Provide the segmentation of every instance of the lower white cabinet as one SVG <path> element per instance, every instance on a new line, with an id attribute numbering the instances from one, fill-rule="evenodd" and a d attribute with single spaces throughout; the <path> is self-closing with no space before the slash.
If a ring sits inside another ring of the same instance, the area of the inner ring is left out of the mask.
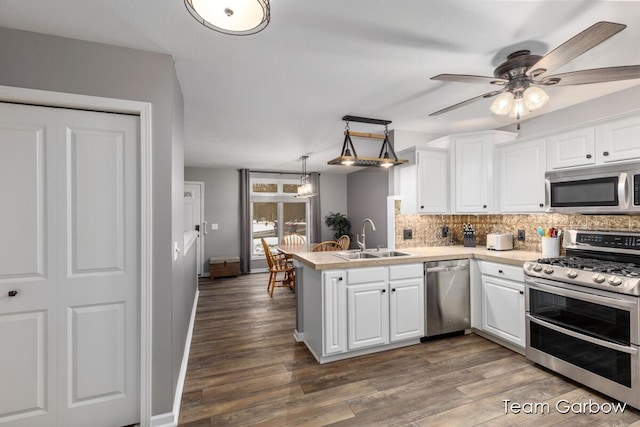
<path id="1" fill-rule="evenodd" d="M 322 319 L 321 337 L 322 345 L 321 357 L 328 357 L 363 349 L 372 349 L 389 344 L 424 337 L 424 276 L 423 263 L 340 270 L 322 271 L 322 305 L 318 313 Z M 311 312 L 314 306 L 304 307 L 310 321 L 315 317 Z M 312 346 L 315 355 L 315 339 L 309 337 L 307 344 Z M 310 336 L 314 335 L 312 326 L 306 325 Z M 306 298 L 313 298 L 306 292 Z"/>
<path id="2" fill-rule="evenodd" d="M 322 307 L 322 315 L 323 323 L 322 331 L 323 355 L 329 355 L 343 352 L 347 350 L 347 335 L 346 331 L 347 313 L 346 276 L 346 271 L 328 271 L 323 274 L 322 295 L 323 304 Z"/>
<path id="3" fill-rule="evenodd" d="M 482 330 L 514 345 L 520 348 L 525 348 L 525 308 L 523 275 L 522 268 L 490 262 L 480 261 L 481 279 L 481 308 Z"/>

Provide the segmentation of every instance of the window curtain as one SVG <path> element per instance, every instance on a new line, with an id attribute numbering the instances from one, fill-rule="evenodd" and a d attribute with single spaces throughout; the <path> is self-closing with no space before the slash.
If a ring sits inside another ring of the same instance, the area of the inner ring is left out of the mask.
<path id="1" fill-rule="evenodd" d="M 310 204 L 309 208 L 310 212 L 309 225 L 309 236 L 310 242 L 321 242 L 321 228 L 322 222 L 320 211 L 320 180 L 319 178 L 320 174 L 316 172 L 309 173 L 309 180 L 313 190 L 318 195 L 310 198 Z"/>
<path id="2" fill-rule="evenodd" d="M 240 179 L 240 211 L 239 215 L 240 219 L 240 270 L 241 274 L 245 274 L 250 273 L 251 251 L 251 232 L 250 205 L 250 169 L 239 169 Z"/>

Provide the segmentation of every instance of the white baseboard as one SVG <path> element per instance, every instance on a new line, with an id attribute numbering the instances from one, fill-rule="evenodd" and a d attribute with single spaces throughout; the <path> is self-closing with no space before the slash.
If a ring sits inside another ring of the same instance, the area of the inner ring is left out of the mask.
<path id="1" fill-rule="evenodd" d="M 294 329 L 294 334 L 293 336 L 295 341 L 298 342 L 304 342 L 304 332 L 300 333 L 297 329 L 295 331 Z"/>
<path id="2" fill-rule="evenodd" d="M 184 351 L 175 393 L 173 407 L 171 413 L 167 413 L 156 415 L 151 417 L 151 427 L 176 427 L 178 423 L 182 394 L 186 375 L 195 319 L 199 295 L 199 289 L 196 289 L 186 340 Z"/>

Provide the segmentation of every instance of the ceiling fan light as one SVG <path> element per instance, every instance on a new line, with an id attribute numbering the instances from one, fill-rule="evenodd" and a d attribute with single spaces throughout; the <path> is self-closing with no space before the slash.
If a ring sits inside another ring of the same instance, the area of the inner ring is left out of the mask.
<path id="1" fill-rule="evenodd" d="M 262 30 L 268 25 L 270 18 L 270 7 L 269 0 L 184 0 L 185 5 L 192 16 L 203 25 L 216 31 L 232 35 L 245 35 L 254 34 Z"/>
<path id="2" fill-rule="evenodd" d="M 514 96 L 509 92 L 504 92 L 498 96 L 492 103 L 490 108 L 491 112 L 497 115 L 508 115 L 512 109 L 514 105 Z"/>
<path id="3" fill-rule="evenodd" d="M 514 98 L 514 102 L 513 107 L 509 113 L 509 117 L 518 119 L 519 120 L 522 116 L 526 115 L 529 111 L 526 107 L 525 103 L 522 97 Z"/>
<path id="4" fill-rule="evenodd" d="M 542 89 L 538 87 L 534 86 L 530 86 L 525 90 L 523 94 L 524 102 L 528 110 L 531 111 L 538 109 L 545 105 L 549 99 L 548 94 Z"/>

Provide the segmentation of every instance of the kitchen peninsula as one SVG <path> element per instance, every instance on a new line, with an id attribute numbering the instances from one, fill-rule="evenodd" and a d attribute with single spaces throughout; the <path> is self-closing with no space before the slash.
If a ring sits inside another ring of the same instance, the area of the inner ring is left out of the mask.
<path id="1" fill-rule="evenodd" d="M 481 263 L 491 267 L 496 266 L 496 271 L 519 274 L 524 261 L 539 259 L 540 254 L 536 252 L 518 251 L 497 252 L 484 249 L 459 246 L 442 246 L 403 249 L 404 256 L 384 256 L 384 252 L 375 257 L 376 251 L 366 251 L 373 256 L 361 259 L 346 259 L 337 252 L 306 252 L 284 247 L 292 253 L 297 270 L 297 318 L 295 336 L 296 340 L 303 341 L 317 360 L 323 363 L 420 343 L 420 338 L 424 337 L 424 262 L 457 259 L 472 259 L 471 294 L 471 327 L 482 331 L 487 319 L 482 314 L 483 306 L 481 286 Z M 508 345 L 510 334 L 503 336 L 497 331 L 497 341 Z M 523 296 L 516 291 L 516 298 Z"/>

